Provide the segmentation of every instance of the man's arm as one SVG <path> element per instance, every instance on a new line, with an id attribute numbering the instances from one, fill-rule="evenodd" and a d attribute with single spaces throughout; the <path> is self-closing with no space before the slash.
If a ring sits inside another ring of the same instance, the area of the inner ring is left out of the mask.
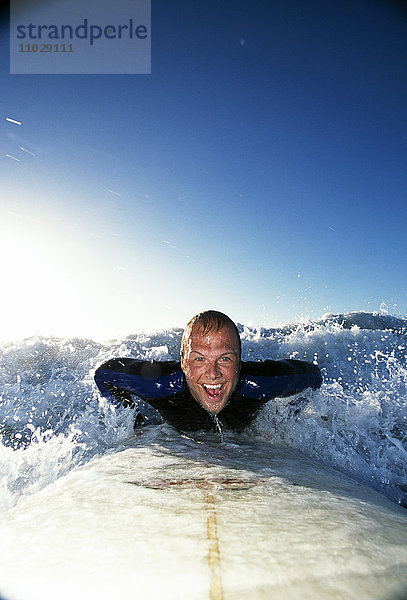
<path id="1" fill-rule="evenodd" d="M 277 397 L 282 397 L 294 395 L 308 388 L 317 388 L 321 386 L 322 378 L 318 367 L 310 363 L 296 360 L 285 360 L 277 361 L 268 360 L 260 362 L 246 362 L 242 363 L 241 375 L 240 380 L 230 402 L 220 414 L 223 423 L 229 428 L 237 431 L 241 431 L 253 422 L 261 408 L 269 401 Z M 299 400 L 296 408 L 300 409 L 304 402 Z"/>
<path id="2" fill-rule="evenodd" d="M 97 386 L 103 396 L 108 398 L 116 404 L 120 403 L 127 407 L 135 407 L 133 396 L 137 396 L 142 399 L 163 398 L 184 390 L 184 377 L 178 362 L 149 362 L 128 358 L 118 358 L 107 361 L 96 370 L 94 378 Z"/>
<path id="3" fill-rule="evenodd" d="M 258 362 L 248 362 L 242 363 L 241 377 L 236 392 L 252 400 L 263 400 L 266 402 L 276 397 L 284 397 L 294 395 L 308 388 L 317 389 L 321 386 L 322 380 L 320 369 L 312 363 L 304 361 L 290 359 L 277 361 L 269 360 Z"/>

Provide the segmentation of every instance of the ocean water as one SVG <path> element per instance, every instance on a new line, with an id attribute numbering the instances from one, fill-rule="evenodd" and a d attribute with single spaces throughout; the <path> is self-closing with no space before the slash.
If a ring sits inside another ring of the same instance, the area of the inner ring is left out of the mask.
<path id="1" fill-rule="evenodd" d="M 294 358 L 317 362 L 325 380 L 320 390 L 305 393 L 301 410 L 295 413 L 289 403 L 293 398 L 277 399 L 266 406 L 253 424 L 244 434 L 252 439 L 297 449 L 377 490 L 403 506 L 407 505 L 407 319 L 364 313 L 349 313 L 344 315 L 328 315 L 317 321 L 304 321 L 274 329 L 257 329 L 240 325 L 244 360 Z M 110 357 L 130 356 L 142 359 L 178 359 L 182 330 L 174 329 L 148 334 L 133 334 L 121 339 L 102 343 L 86 339 L 32 338 L 0 345 L 0 512 L 16 505 L 22 497 L 34 493 L 95 456 L 106 454 L 133 434 L 134 410 L 113 407 L 99 395 L 93 381 L 94 369 Z"/>

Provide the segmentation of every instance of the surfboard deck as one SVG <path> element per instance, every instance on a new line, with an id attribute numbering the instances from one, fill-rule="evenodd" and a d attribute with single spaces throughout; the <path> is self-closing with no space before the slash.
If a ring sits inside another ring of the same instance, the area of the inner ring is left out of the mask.
<path id="1" fill-rule="evenodd" d="M 381 495 L 294 451 L 251 440 L 233 439 L 225 443 L 191 440 L 160 426 L 128 440 L 120 450 L 93 460 L 36 494 L 26 498 L 0 518 L 0 592 L 6 600 L 103 599 L 229 600 L 326 599 L 367 600 L 387 598 L 391 591 L 407 581 L 407 512 Z"/>

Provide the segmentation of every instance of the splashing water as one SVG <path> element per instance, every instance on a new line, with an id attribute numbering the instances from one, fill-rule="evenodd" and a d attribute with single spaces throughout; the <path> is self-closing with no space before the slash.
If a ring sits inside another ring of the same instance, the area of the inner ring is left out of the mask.
<path id="1" fill-rule="evenodd" d="M 222 427 L 220 422 L 216 414 L 212 413 L 210 413 L 213 420 L 215 424 L 220 437 L 220 442 L 224 442 L 224 435 Z"/>
<path id="2" fill-rule="evenodd" d="M 346 315 L 328 316 L 316 322 L 303 322 L 276 329 L 256 329 L 240 326 L 244 360 L 295 358 L 318 362 L 325 380 L 320 390 L 303 394 L 304 402 L 294 410 L 290 399 L 277 399 L 266 406 L 245 435 L 298 449 L 382 492 L 397 502 L 407 505 L 407 361 L 406 357 L 407 321 L 383 314 L 351 313 Z M 0 483 L 0 508 L 4 510 L 17 503 L 22 496 L 33 493 L 94 456 L 109 452 L 132 434 L 135 411 L 121 407 L 115 408 L 99 396 L 93 382 L 93 374 L 96 367 L 110 357 L 129 356 L 142 359 L 178 360 L 182 330 L 175 329 L 149 335 L 141 334 L 103 344 L 84 339 L 34 338 L 0 346 L 0 461 L 2 476 Z"/>

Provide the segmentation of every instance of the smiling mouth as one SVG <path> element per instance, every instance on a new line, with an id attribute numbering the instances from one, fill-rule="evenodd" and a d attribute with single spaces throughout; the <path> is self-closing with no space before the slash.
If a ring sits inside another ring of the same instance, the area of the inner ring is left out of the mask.
<path id="1" fill-rule="evenodd" d="M 202 384 L 203 389 L 204 389 L 208 396 L 209 396 L 214 399 L 219 397 L 222 393 L 224 386 L 223 382 L 222 384 Z"/>

